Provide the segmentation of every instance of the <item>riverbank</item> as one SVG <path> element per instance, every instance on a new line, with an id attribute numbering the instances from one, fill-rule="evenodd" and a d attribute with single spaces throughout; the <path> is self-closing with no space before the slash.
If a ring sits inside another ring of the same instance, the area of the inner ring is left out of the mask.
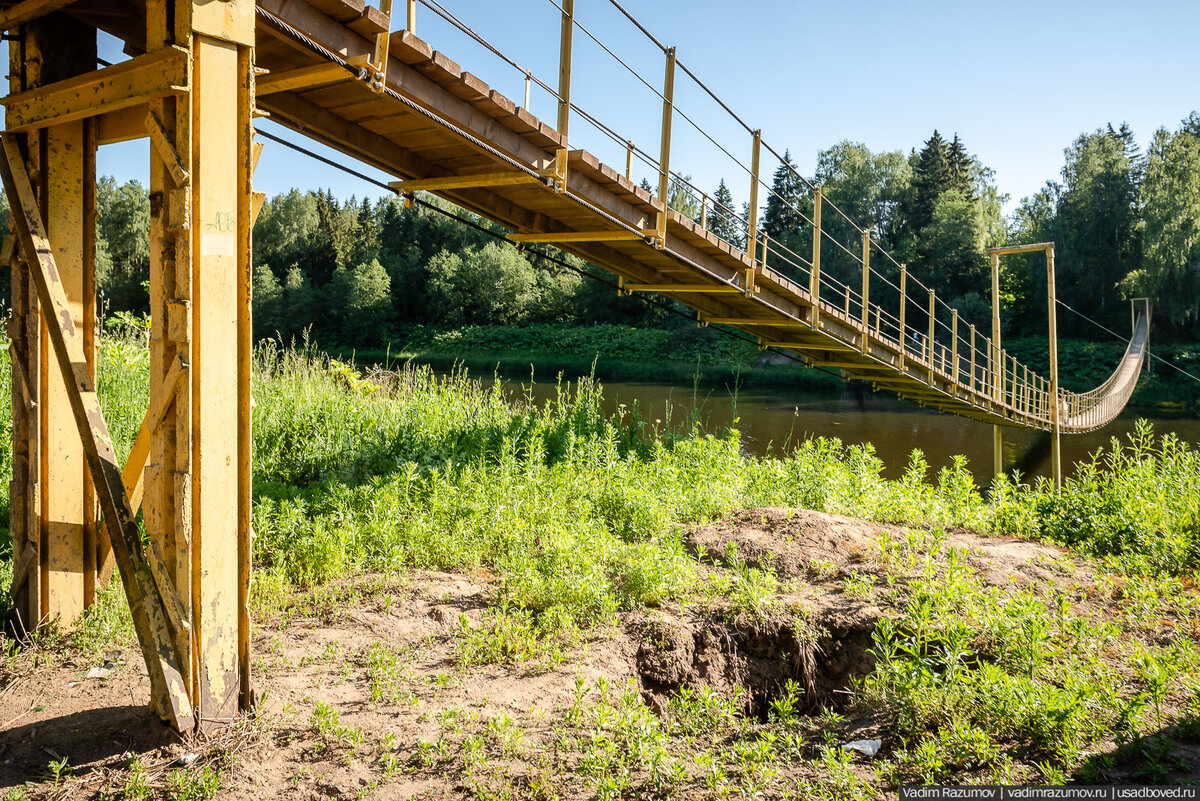
<path id="1" fill-rule="evenodd" d="M 569 378 L 591 375 L 603 381 L 651 381 L 684 385 L 794 388 L 815 391 L 839 391 L 843 383 L 835 372 L 805 367 L 773 351 L 763 352 L 754 344 L 720 334 L 722 327 L 651 329 L 614 325 L 581 326 L 558 324 L 538 324 L 525 326 L 407 327 L 387 346 L 368 349 L 327 348 L 333 355 L 362 364 L 396 364 L 408 360 L 443 370 L 460 363 L 479 375 L 497 371 L 509 377 L 526 377 L 532 369 L 541 381 L 550 380 L 560 373 Z M 1086 391 L 1104 382 L 1124 352 L 1121 342 L 1059 341 L 1059 365 L 1062 384 L 1072 391 Z M 1200 382 L 1160 362 L 1153 361 L 1131 400 L 1132 407 L 1180 412 L 1200 412 Z M 1028 338 L 1005 341 L 1006 351 L 1040 373 L 1049 374 L 1045 340 Z M 1200 345 L 1168 345 L 1151 351 L 1178 368 L 1200 376 Z"/>
<path id="2" fill-rule="evenodd" d="M 657 329 L 607 324 L 587 326 L 537 324 L 518 326 L 468 326 L 457 328 L 414 326 L 404 328 L 387 347 L 350 351 L 334 347 L 326 350 L 343 359 L 352 356 L 358 364 L 397 364 L 409 361 L 442 370 L 461 364 L 477 374 L 490 374 L 495 371 L 509 377 L 527 377 L 532 369 L 541 381 L 553 380 L 560 372 L 568 379 L 589 376 L 602 381 L 656 381 L 688 386 L 794 387 L 817 391 L 839 391 L 843 382 L 837 376 L 807 367 L 780 354 L 763 352 L 753 343 L 717 334 L 715 328 L 692 327 Z"/>
<path id="3" fill-rule="evenodd" d="M 215 740 L 177 743 L 144 710 L 145 687 L 119 585 L 113 582 L 75 635 L 46 634 L 29 648 L 0 647 L 0 719 L 14 722 L 0 736 L 10 754 L 0 771 L 13 799 L 112 796 L 227 797 L 438 794 L 450 798 L 771 797 L 882 798 L 913 782 L 1034 784 L 1181 781 L 1200 771 L 1200 600 L 1194 579 L 1200 567 L 1200 452 L 1145 429 L 1095 457 L 1107 470 L 1085 470 L 1062 490 L 1000 482 L 985 494 L 959 464 L 932 472 L 916 452 L 900 480 L 885 480 L 871 448 L 810 439 L 783 459 L 746 456 L 736 431 L 712 437 L 686 427 L 664 431 L 627 412 L 607 416 L 601 387 L 585 379 L 542 406 L 457 375 L 439 377 L 424 369 L 360 374 L 311 356 L 266 349 L 256 363 L 253 617 L 256 685 L 267 695 L 262 714 Z M 144 347 L 105 342 L 101 394 L 121 454 L 129 447 L 146 378 Z M 10 553 L 0 557 L 0 585 L 12 574 Z M 184 751 L 199 755 L 189 768 L 177 764 Z"/>

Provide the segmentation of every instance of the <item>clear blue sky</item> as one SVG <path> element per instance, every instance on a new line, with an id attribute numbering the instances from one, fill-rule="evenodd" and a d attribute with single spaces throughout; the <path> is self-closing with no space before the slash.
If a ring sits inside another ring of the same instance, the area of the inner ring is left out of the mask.
<path id="1" fill-rule="evenodd" d="M 789 148 L 804 174 L 811 174 L 818 151 L 842 139 L 863 142 L 875 150 L 918 148 L 936 127 L 949 137 L 958 132 L 971 152 L 996 171 L 999 186 L 1016 201 L 1060 174 L 1064 148 L 1080 133 L 1127 120 L 1144 148 L 1156 127 L 1172 127 L 1199 105 L 1200 50 L 1194 39 L 1200 27 L 1200 3 L 1170 0 L 1141 5 L 1125 2 L 883 2 L 730 2 L 726 0 L 623 0 L 663 43 L 677 46 L 679 58 L 778 150 Z M 573 99 L 626 138 L 657 154 L 662 102 L 577 31 Z M 442 0 L 444 5 L 519 63 L 553 86 L 557 81 L 558 13 L 549 0 Z M 663 79 L 662 55 L 605 0 L 576 0 L 577 19 L 657 87 Z M 417 33 L 517 103 L 523 99 L 523 77 L 419 5 Z M 379 194 L 375 189 L 269 142 L 257 175 L 258 187 L 272 194 L 291 188 L 331 187 L 339 196 Z M 746 175 L 677 116 L 672 166 L 709 191 L 724 176 L 740 203 L 749 193 Z M 677 77 L 676 107 L 748 164 L 750 138 L 681 74 Z M 147 151 L 142 142 L 102 150 L 100 169 L 119 178 L 145 179 Z M 572 121 L 571 141 L 621 169 L 624 151 L 580 119 Z M 535 87 L 530 110 L 553 124 L 554 99 Z M 101 54 L 120 59 L 111 44 Z M 634 176 L 651 175 L 644 165 Z M 776 165 L 767 158 L 764 174 Z"/>

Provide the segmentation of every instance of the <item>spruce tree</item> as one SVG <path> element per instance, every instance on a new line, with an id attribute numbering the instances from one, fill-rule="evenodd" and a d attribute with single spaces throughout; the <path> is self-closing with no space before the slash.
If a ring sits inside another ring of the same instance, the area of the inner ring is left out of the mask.
<path id="1" fill-rule="evenodd" d="M 953 186 L 950 164 L 949 148 L 941 134 L 935 130 L 920 151 L 912 156 L 912 183 L 908 196 L 900 203 L 900 234 L 911 240 L 919 239 L 920 232 L 934 220 L 934 209 L 941 194 Z"/>
<path id="2" fill-rule="evenodd" d="M 937 199 L 951 184 L 948 147 L 936 128 L 931 137 L 917 156 L 912 184 L 912 192 L 906 210 L 906 227 L 909 232 L 915 235 L 931 223 Z"/>
<path id="3" fill-rule="evenodd" d="M 357 264 L 368 262 L 378 257 L 379 247 L 379 233 L 378 218 L 369 198 L 364 196 L 357 210 L 356 219 L 357 237 L 350 258 Z"/>
<path id="4" fill-rule="evenodd" d="M 782 162 L 773 175 L 771 190 L 768 196 L 760 227 L 771 239 L 794 253 L 800 254 L 804 253 L 805 232 L 806 224 L 804 218 L 809 216 L 810 200 L 789 151 L 785 151 Z M 786 261 L 795 261 L 794 257 L 788 255 Z M 773 264 L 781 259 L 771 259 Z"/>
<path id="5" fill-rule="evenodd" d="M 737 221 L 732 195 L 722 178 L 713 196 L 711 209 L 708 219 L 709 230 L 722 240 L 736 246 L 741 247 L 743 243 L 743 233 Z"/>
<path id="6" fill-rule="evenodd" d="M 973 160 L 967 152 L 959 137 L 956 133 L 947 150 L 947 168 L 950 180 L 949 188 L 959 191 L 969 200 L 975 199 L 972 177 Z"/>

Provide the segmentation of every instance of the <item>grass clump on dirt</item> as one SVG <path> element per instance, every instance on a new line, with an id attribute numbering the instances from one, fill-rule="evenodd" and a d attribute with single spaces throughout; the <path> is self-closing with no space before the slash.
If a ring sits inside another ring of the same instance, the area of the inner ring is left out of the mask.
<path id="1" fill-rule="evenodd" d="M 1171 435 L 1157 438 L 1146 425 L 1079 467 L 1062 490 L 1005 479 L 977 488 L 962 459 L 934 474 L 915 451 L 901 480 L 886 480 L 872 448 L 812 438 L 781 457 L 743 455 L 736 431 L 661 430 L 630 409 L 610 418 L 601 412 L 601 388 L 589 379 L 566 385 L 545 405 L 484 388 L 461 371 L 440 377 L 423 368 L 367 373 L 309 352 L 263 348 L 255 373 L 255 652 L 273 733 L 253 746 L 284 761 L 277 792 L 300 788 L 350 797 L 398 782 L 457 798 L 768 797 L 871 798 L 910 782 L 1168 781 L 1200 766 L 1200 671 L 1195 583 L 1200 565 L 1200 453 Z M 5 718 L 4 688 L 25 682 L 37 658 L 65 672 L 131 638 L 121 596 L 110 587 L 75 635 L 42 634 L 31 649 L 8 649 L 0 664 L 0 716 Z M 128 448 L 145 404 L 146 359 L 141 345 L 105 341 L 101 393 L 120 454 Z M 206 756 L 200 769 L 170 780 L 161 754 L 145 797 L 238 784 L 236 760 Z M 106 786 L 142 781 L 131 766 Z M 2 438 L 0 464 L 11 470 L 7 438 Z M 47 795 L 49 784 L 36 782 L 22 793 Z"/>

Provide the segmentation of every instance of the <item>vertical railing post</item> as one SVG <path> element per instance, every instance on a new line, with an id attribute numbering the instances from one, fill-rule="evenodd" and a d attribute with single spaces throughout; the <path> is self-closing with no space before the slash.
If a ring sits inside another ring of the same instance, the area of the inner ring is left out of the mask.
<path id="1" fill-rule="evenodd" d="M 1062 488 L 1061 441 L 1061 409 L 1059 397 L 1060 391 L 1058 375 L 1056 309 L 1055 254 L 1053 244 L 1046 250 L 1049 324 L 1050 387 L 1053 431 L 1052 448 L 1052 468 L 1056 490 Z"/>
<path id="2" fill-rule="evenodd" d="M 1000 401 L 1002 405 L 1010 405 L 1009 388 L 1008 363 L 1009 358 L 1005 349 L 1001 349 L 1000 354 Z"/>
<path id="3" fill-rule="evenodd" d="M 557 129 L 565 144 L 568 137 L 570 110 L 570 98 L 573 30 L 574 26 L 573 17 L 574 0 L 563 0 L 560 43 Z"/>
<path id="4" fill-rule="evenodd" d="M 674 81 L 676 62 L 676 47 L 669 47 L 666 51 L 660 149 L 658 194 L 662 208 L 657 219 L 657 245 L 660 249 L 665 246 L 666 228 L 669 209 L 670 152 L 672 129 Z"/>
<path id="5" fill-rule="evenodd" d="M 929 382 L 932 386 L 934 379 L 934 341 L 935 331 L 936 297 L 933 289 L 929 289 L 928 328 L 928 334 L 927 351 L 928 355 L 926 360 L 929 368 Z"/>
<path id="6" fill-rule="evenodd" d="M 863 328 L 862 352 L 866 354 L 869 350 L 869 333 L 870 329 L 869 320 L 870 265 L 870 232 L 865 230 L 862 234 L 862 285 L 861 308 L 861 321 Z"/>
<path id="7" fill-rule="evenodd" d="M 1010 380 L 1010 403 L 1014 408 L 1018 408 L 1018 393 L 1019 373 L 1018 364 L 1015 356 L 1010 356 L 1011 369 Z"/>
<path id="8" fill-rule="evenodd" d="M 975 327 L 972 323 L 969 327 L 970 329 L 970 376 L 969 387 L 972 392 L 976 391 L 977 380 L 976 375 L 976 331 Z"/>
<path id="9" fill-rule="evenodd" d="M 372 64 L 376 74 L 371 83 L 371 89 L 382 94 L 386 85 L 387 66 L 389 55 L 392 8 L 392 0 L 379 0 L 378 5 L 379 11 L 387 17 L 387 24 L 384 30 L 375 36 L 372 58 Z"/>
<path id="10" fill-rule="evenodd" d="M 757 246 L 757 225 L 759 178 L 761 143 L 761 130 L 756 129 L 753 133 L 753 144 L 751 164 L 751 179 L 746 246 L 745 250 L 751 262 L 745 276 L 744 287 L 747 292 L 752 292 L 755 285 L 755 261 Z"/>
<path id="11" fill-rule="evenodd" d="M 900 264 L 899 284 L 900 302 L 899 311 L 900 351 L 899 367 L 901 370 L 905 369 L 906 359 L 906 315 L 907 297 L 906 293 L 907 277 L 907 269 L 905 264 Z"/>
<path id="12" fill-rule="evenodd" d="M 702 193 L 701 205 L 701 212 L 700 223 L 701 229 L 707 231 L 708 225 L 707 226 L 708 210 L 708 197 L 706 193 Z"/>
<path id="13" fill-rule="evenodd" d="M 814 329 L 819 325 L 820 309 L 821 240 L 822 234 L 822 225 L 821 220 L 823 201 L 823 188 L 818 185 L 813 188 L 814 196 L 813 225 L 812 264 L 809 283 L 809 292 L 813 305 L 810 321 Z"/>
<path id="14" fill-rule="evenodd" d="M 625 172 L 625 176 L 628 181 L 632 181 L 632 167 L 634 151 L 635 148 L 633 140 L 627 140 L 626 167 Z"/>
<path id="15" fill-rule="evenodd" d="M 523 108 L 527 111 L 529 110 L 531 99 L 531 89 L 532 79 L 530 70 L 526 70 L 524 82 L 524 103 Z"/>
<path id="16" fill-rule="evenodd" d="M 407 0 L 407 15 L 406 28 L 409 33 L 415 35 L 416 19 L 416 10 L 417 0 Z"/>
<path id="17" fill-rule="evenodd" d="M 959 317 L 958 310 L 954 309 L 952 315 L 952 335 L 951 360 L 952 362 L 951 373 L 955 383 L 959 385 L 960 381 L 959 377 L 960 373 L 958 358 L 958 321 Z"/>
<path id="18" fill-rule="evenodd" d="M 1030 411 L 1030 406 L 1029 402 L 1030 398 L 1029 373 L 1029 368 L 1025 364 L 1023 372 L 1023 385 L 1022 389 L 1023 397 L 1023 408 L 1026 415 L 1028 415 Z"/>

